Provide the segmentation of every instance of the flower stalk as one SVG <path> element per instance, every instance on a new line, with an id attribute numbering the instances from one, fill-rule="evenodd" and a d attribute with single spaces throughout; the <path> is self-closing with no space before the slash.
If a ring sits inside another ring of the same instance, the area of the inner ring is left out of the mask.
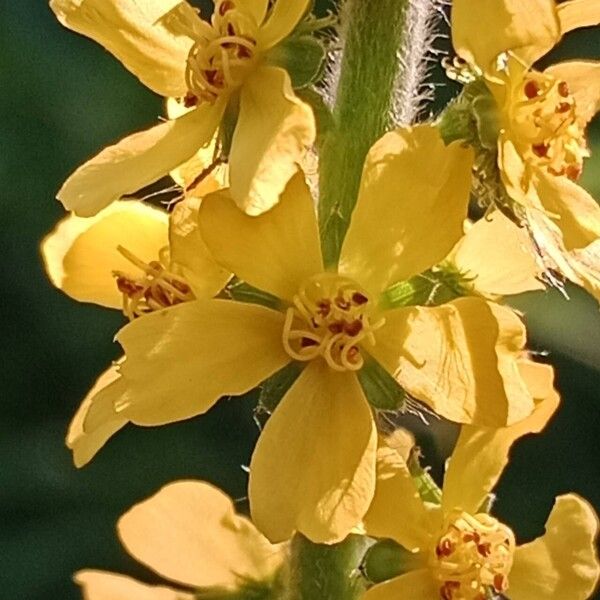
<path id="1" fill-rule="evenodd" d="M 343 54 L 333 110 L 333 124 L 320 149 L 320 188 L 319 217 L 325 265 L 331 268 L 337 264 L 342 244 L 357 197 L 364 160 L 369 149 L 375 141 L 389 129 L 394 106 L 395 91 L 400 67 L 398 56 L 401 48 L 405 46 L 405 20 L 408 14 L 409 0 L 347 0 L 342 9 L 342 22 Z"/>

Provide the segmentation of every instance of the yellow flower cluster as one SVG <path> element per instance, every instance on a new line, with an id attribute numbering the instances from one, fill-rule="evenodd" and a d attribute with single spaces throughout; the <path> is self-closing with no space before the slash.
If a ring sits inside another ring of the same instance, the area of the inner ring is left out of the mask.
<path id="1" fill-rule="evenodd" d="M 152 587 L 109 573 L 85 571 L 75 575 L 87 600 L 283 597 L 292 537 L 298 532 L 318 544 L 336 544 L 351 534 L 393 539 L 411 555 L 400 575 L 368 587 L 364 600 L 484 600 L 505 596 L 513 600 L 584 600 L 592 595 L 600 571 L 594 548 L 598 520 L 587 503 L 573 494 L 558 497 L 543 537 L 519 546 L 511 529 L 490 514 L 485 503 L 507 463 L 511 446 L 520 436 L 542 431 L 559 404 L 551 367 L 532 360 L 526 350 L 526 331 L 520 316 L 501 302 L 502 298 L 567 278 L 600 297 L 600 207 L 576 182 L 588 154 L 584 128 L 600 106 L 600 68 L 598 62 L 565 62 L 538 73 L 532 65 L 572 29 L 600 23 L 600 1 L 594 0 L 453 0 L 452 37 L 458 58 L 447 73 L 464 84 L 478 133 L 447 142 L 438 121 L 393 128 L 373 144 L 365 159 L 358 196 L 335 268 L 325 268 L 315 207 L 318 198 L 303 170 L 317 137 L 315 116 L 286 69 L 276 59 L 282 46 L 305 24 L 309 0 L 217 0 L 210 20 L 203 20 L 188 2 L 176 0 L 51 0 L 50 6 L 62 24 L 99 42 L 152 90 L 166 98 L 167 120 L 104 150 L 70 175 L 57 197 L 70 212 L 42 242 L 42 252 L 50 281 L 74 299 L 121 310 L 130 321 L 116 335 L 124 355 L 97 380 L 71 423 L 67 440 L 77 466 L 84 466 L 124 425 L 157 426 L 205 414 L 221 397 L 241 395 L 294 369 L 261 434 L 250 461 L 248 494 L 253 523 L 236 514 L 228 497 L 207 483 L 184 481 L 169 485 L 122 516 L 117 530 L 129 553 L 178 587 Z M 378 430 L 380 408 L 374 379 L 404 398 L 397 408 L 415 407 L 460 424 L 461 432 L 440 488 L 427 495 L 417 484 L 413 443 L 400 447 Z M 170 173 L 179 192 L 171 211 L 123 198 Z M 484 219 L 467 220 L 471 192 L 486 188 L 491 205 Z"/>

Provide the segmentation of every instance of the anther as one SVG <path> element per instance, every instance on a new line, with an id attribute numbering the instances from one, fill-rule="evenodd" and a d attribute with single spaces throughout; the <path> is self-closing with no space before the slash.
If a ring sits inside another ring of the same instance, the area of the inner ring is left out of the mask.
<path id="1" fill-rule="evenodd" d="M 559 95 L 565 98 L 569 97 L 570 95 L 570 89 L 568 83 L 565 81 L 560 81 L 557 88 L 558 90 Z"/>
<path id="2" fill-rule="evenodd" d="M 540 144 L 533 144 L 532 146 L 532 150 L 535 155 L 541 158 L 547 157 L 549 149 L 549 145 L 542 143 Z"/>
<path id="3" fill-rule="evenodd" d="M 357 336 L 361 332 L 363 328 L 363 323 L 359 320 L 352 321 L 354 322 L 344 324 L 343 329 L 346 334 L 352 337 Z"/>
<path id="4" fill-rule="evenodd" d="M 571 104 L 567 102 L 561 102 L 556 106 L 555 111 L 558 114 L 562 114 L 570 111 L 571 109 Z"/>
<path id="5" fill-rule="evenodd" d="M 524 87 L 524 93 L 528 99 L 533 99 L 537 97 L 540 93 L 540 88 L 538 84 L 532 80 L 528 80 Z"/>
<path id="6" fill-rule="evenodd" d="M 360 306 L 364 305 L 368 302 L 368 298 L 365 295 L 360 292 L 354 292 L 352 296 L 352 301 L 355 305 Z"/>

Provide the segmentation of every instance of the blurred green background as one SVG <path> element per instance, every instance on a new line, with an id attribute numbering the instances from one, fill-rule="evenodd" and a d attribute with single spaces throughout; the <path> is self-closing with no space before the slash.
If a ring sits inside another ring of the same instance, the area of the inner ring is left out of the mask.
<path id="1" fill-rule="evenodd" d="M 63 180 L 75 167 L 109 143 L 154 123 L 161 112 L 161 102 L 96 44 L 60 28 L 44 0 L 3 1 L 0 13 L 0 249 L 2 333 L 0 347 L 0 597 L 15 600 L 70 600 L 80 597 L 70 575 L 83 566 L 123 571 L 149 581 L 153 577 L 125 555 L 113 532 L 118 515 L 168 482 L 180 478 L 202 478 L 218 484 L 236 498 L 244 497 L 246 478 L 244 470 L 258 432 L 252 418 L 252 397 L 223 401 L 206 416 L 185 423 L 149 430 L 129 427 L 114 438 L 89 466 L 77 472 L 63 441 L 68 421 L 96 376 L 119 354 L 111 336 L 124 321 L 119 314 L 90 305 L 77 304 L 51 287 L 43 273 L 37 244 L 64 213 L 53 197 Z M 524 440 L 514 451 L 514 460 L 499 488 L 498 513 L 524 540 L 540 534 L 555 495 L 574 490 L 600 508 L 600 422 L 597 402 L 600 389 L 600 317 L 595 301 L 574 289 L 570 303 L 554 293 L 538 293 L 514 301 L 526 314 L 533 348 L 548 352 L 548 360 L 558 368 L 558 382 L 564 404 L 544 435 Z M 597 31 L 572 33 L 550 59 L 570 57 L 600 57 L 600 37 Z M 440 443 L 434 444 L 427 429 L 412 421 L 419 430 L 419 439 L 438 476 L 452 433 L 441 426 Z M 600 199 L 600 126 L 591 128 L 596 157 L 588 162 L 584 184 Z M 437 90 L 441 100 L 454 92 L 447 85 Z"/>

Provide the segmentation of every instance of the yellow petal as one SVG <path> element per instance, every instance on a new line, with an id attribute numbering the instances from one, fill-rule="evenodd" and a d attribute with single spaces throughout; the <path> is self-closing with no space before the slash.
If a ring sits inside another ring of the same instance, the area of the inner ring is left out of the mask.
<path id="1" fill-rule="evenodd" d="M 583 249 L 573 251 L 570 256 L 570 264 L 575 271 L 577 275 L 573 282 L 583 287 L 600 302 L 600 239 Z"/>
<path id="2" fill-rule="evenodd" d="M 191 287 L 197 298 L 211 298 L 221 291 L 231 276 L 230 272 L 219 266 L 210 253 L 201 235 L 198 219 L 198 213 L 201 200 L 195 197 L 189 197 L 177 203 L 170 217 L 169 227 L 170 252 L 171 268 L 182 274 Z"/>
<path id="3" fill-rule="evenodd" d="M 485 72 L 493 74 L 496 70 L 496 59 L 501 54 L 510 51 L 528 66 L 532 64 L 557 44 L 561 36 L 560 26 L 554 0 L 482 0 L 455 0 L 452 5 L 452 35 L 454 48 L 458 55 L 473 65 L 477 65 Z"/>
<path id="4" fill-rule="evenodd" d="M 598 527 L 598 518 L 588 503 L 574 494 L 557 497 L 556 503 L 546 524 L 546 534 L 530 543 L 517 548 L 512 569 L 509 578 L 508 596 L 514 600 L 586 600 L 591 597 L 597 583 L 600 571 L 595 546 Z"/>
<path id="5" fill-rule="evenodd" d="M 323 271 L 318 228 L 314 205 L 307 185 L 300 172 L 289 183 L 282 195 L 280 203 L 270 211 L 258 217 L 250 217 L 238 210 L 228 193 L 217 193 L 207 196 L 201 205 L 199 218 L 203 238 L 214 257 L 219 263 L 245 281 L 258 288 L 290 301 L 297 292 L 300 285 L 305 279 Z"/>
<path id="6" fill-rule="evenodd" d="M 568 250 L 579 248 L 584 248 L 600 238 L 600 207 L 591 195 L 580 186 L 565 177 L 558 177 L 540 172 L 536 184 L 536 190 L 543 208 L 552 219 L 560 230 L 564 247 Z"/>
<path id="7" fill-rule="evenodd" d="M 269 0 L 238 0 L 237 2 L 243 10 L 249 13 L 253 16 L 255 20 L 258 25 L 262 24 L 266 16 L 269 3 Z"/>
<path id="8" fill-rule="evenodd" d="M 279 201 L 279 197 L 289 180 L 298 170 L 298 166 L 307 150 L 315 141 L 316 133 L 314 117 L 311 108 L 294 95 L 288 73 L 279 67 L 262 67 L 248 78 L 241 90 L 239 118 L 234 132 L 229 160 L 231 194 L 239 207 L 249 215 L 256 216 L 268 210 Z"/>
<path id="9" fill-rule="evenodd" d="M 104 445 L 112 435 L 118 431 L 127 423 L 127 419 L 115 412 L 114 407 L 115 402 L 119 401 L 124 390 L 119 380 L 118 365 L 115 364 L 105 371 L 98 379 L 83 401 L 70 424 L 66 441 L 66 446 L 72 450 L 74 463 L 77 467 L 81 467 L 88 463 Z"/>
<path id="10" fill-rule="evenodd" d="M 114 55 L 126 68 L 140 79 L 143 84 L 162 96 L 183 96 L 188 91 L 185 79 L 186 62 L 193 40 L 175 27 L 177 21 L 183 18 L 190 20 L 189 27 L 193 29 L 193 20 L 198 18 L 194 13 L 185 9 L 187 4 L 176 0 L 167 0 L 160 2 L 153 0 L 51 0 L 50 7 L 63 25 L 96 41 Z"/>
<path id="11" fill-rule="evenodd" d="M 122 308 L 122 294 L 118 291 L 113 272 L 119 271 L 136 276 L 140 274 L 135 266 L 116 250 L 119 245 L 123 246 L 145 262 L 157 260 L 160 250 L 168 244 L 168 214 L 138 201 L 118 201 L 91 218 L 81 218 L 72 214 L 61 220 L 54 230 L 43 239 L 41 249 L 47 273 L 52 283 L 72 298 L 82 302 L 92 302 L 112 308 Z"/>
<path id="12" fill-rule="evenodd" d="M 341 273 L 358 281 L 376 297 L 391 284 L 420 273 L 441 261 L 461 237 L 467 210 L 471 180 L 472 151 L 457 143 L 445 146 L 436 127 L 428 125 L 399 129 L 384 136 L 372 147 L 366 160 L 358 200 L 342 250 L 339 269 Z"/>
<path id="13" fill-rule="evenodd" d="M 486 497 L 493 489 L 507 464 L 509 453 L 513 444 L 524 435 L 541 432 L 557 409 L 560 399 L 553 387 L 553 370 L 550 366 L 526 360 L 520 363 L 520 369 L 523 377 L 536 401 L 534 412 L 527 418 L 509 427 L 491 429 L 471 426 L 463 426 L 445 474 L 442 505 L 446 515 L 454 509 L 460 509 L 473 514 L 478 513 Z"/>
<path id="14" fill-rule="evenodd" d="M 429 406 L 439 415 L 456 422 L 498 427 L 514 423 L 528 416 L 533 410 L 533 401 L 518 371 L 517 361 L 525 342 L 525 328 L 514 312 L 507 308 L 472 297 L 459 299 L 435 308 L 414 307 L 398 309 L 384 313 L 386 324 L 376 333 L 377 343 L 370 352 L 397 380 L 406 391 Z"/>
<path id="15" fill-rule="evenodd" d="M 439 597 L 439 590 L 431 574 L 429 569 L 421 569 L 412 571 L 395 578 L 374 586 L 367 591 L 361 599 L 365 600 L 432 600 Z"/>
<path id="16" fill-rule="evenodd" d="M 185 419 L 204 413 L 222 396 L 242 394 L 250 390 L 288 363 L 289 359 L 281 341 L 284 317 L 281 313 L 256 305 L 220 300 L 200 300 L 183 304 L 145 316 L 132 322 L 118 333 L 117 339 L 125 350 L 126 358 L 120 370 L 128 388 L 128 400 L 118 407 L 124 416 L 139 425 L 158 425 Z"/>
<path id="17" fill-rule="evenodd" d="M 107 572 L 92 570 L 86 570 L 75 573 L 74 580 L 81 588 L 83 600 L 131 600 L 135 597 L 135 600 L 193 600 L 194 596 L 168 587 L 147 585 L 125 576 Z"/>
<path id="18" fill-rule="evenodd" d="M 310 0 L 276 0 L 271 12 L 267 20 L 259 30 L 257 42 L 260 48 L 264 51 L 274 46 L 291 34 L 308 10 L 310 4 Z"/>
<path id="19" fill-rule="evenodd" d="M 364 519 L 364 523 L 367 534 L 375 537 L 392 538 L 408 550 L 413 551 L 426 550 L 429 546 L 431 537 L 435 532 L 436 519 L 432 511 L 427 508 L 421 499 L 404 458 L 394 449 L 381 443 L 377 453 L 377 480 L 375 494 L 371 505 Z"/>
<path id="20" fill-rule="evenodd" d="M 67 210 L 72 210 L 78 215 L 87 217 L 92 216 L 109 204 L 126 194 L 133 193 L 167 174 L 173 169 L 188 160 L 204 145 L 211 140 L 222 114 L 222 104 L 210 105 L 206 104 L 178 119 L 162 123 L 148 130 L 131 135 L 115 145 L 105 148 L 101 153 L 77 169 L 63 185 L 57 196 Z"/>
<path id="21" fill-rule="evenodd" d="M 252 517 L 257 526 L 273 541 L 287 540 L 296 529 L 317 543 L 333 543 L 342 540 L 361 522 L 373 497 L 375 482 L 376 429 L 370 409 L 354 374 L 333 372 L 323 361 L 313 361 L 288 392 L 268 421 L 259 439 L 252 458 L 250 470 L 249 495 Z"/>
<path id="22" fill-rule="evenodd" d="M 510 131 L 502 131 L 498 140 L 498 165 L 500 172 L 502 182 L 510 198 L 522 206 L 536 205 L 536 197 L 534 188 L 532 185 L 532 171 L 531 166 L 525 162 L 512 141 L 509 136 Z"/>
<path id="23" fill-rule="evenodd" d="M 471 284 L 476 291 L 486 297 L 495 297 L 522 293 L 527 291 L 544 289 L 544 285 L 540 282 L 541 269 L 536 259 L 533 246 L 526 230 L 518 227 L 499 211 L 495 212 L 473 224 L 451 253 L 450 260 L 456 268 L 472 279 Z"/>
<path id="24" fill-rule="evenodd" d="M 226 494 L 209 484 L 201 481 L 179 481 L 166 486 L 147 500 L 136 505 L 121 517 L 118 524 L 118 532 L 125 547 L 132 556 L 159 574 L 173 581 L 198 588 L 221 587 L 231 589 L 237 588 L 244 580 L 263 581 L 271 578 L 282 562 L 284 547 L 271 545 L 249 520 L 236 514 L 233 502 Z"/>
<path id="25" fill-rule="evenodd" d="M 600 24 L 600 3 L 596 0 L 571 0 L 557 5 L 557 10 L 560 22 L 561 30 L 563 34 L 578 28 L 595 26 Z"/>
<path id="26" fill-rule="evenodd" d="M 558 80 L 567 82 L 570 92 L 574 96 L 576 104 L 576 113 L 578 121 L 583 124 L 587 124 L 596 115 L 600 109 L 600 62 L 584 61 L 569 61 L 556 64 L 548 68 L 545 72 L 553 76 Z"/>

